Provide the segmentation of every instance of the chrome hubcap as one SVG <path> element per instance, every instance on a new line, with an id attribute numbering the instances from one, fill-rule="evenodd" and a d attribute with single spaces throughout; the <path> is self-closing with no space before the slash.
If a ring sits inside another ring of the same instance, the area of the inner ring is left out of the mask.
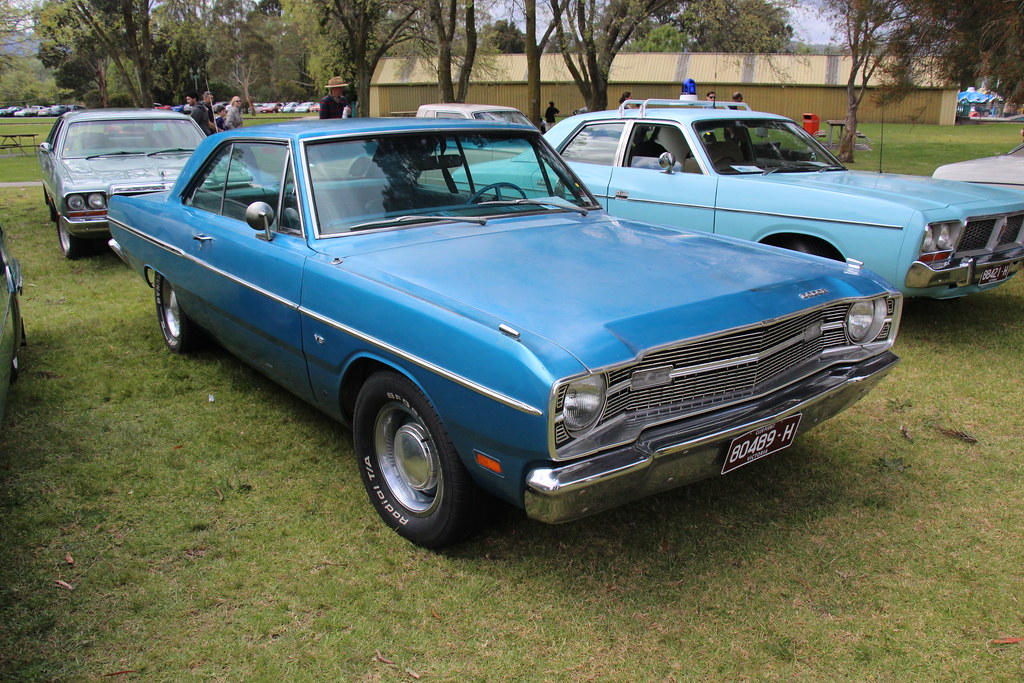
<path id="1" fill-rule="evenodd" d="M 415 413 L 402 403 L 390 403 L 381 409 L 375 425 L 375 445 L 379 460 L 380 471 L 390 490 L 400 503 L 414 514 L 425 514 L 431 512 L 438 502 L 442 484 L 437 453 L 427 428 Z"/>
<path id="2" fill-rule="evenodd" d="M 162 284 L 163 316 L 164 323 L 168 336 L 174 339 L 178 338 L 180 334 L 180 324 L 179 309 L 174 291 L 165 280 Z"/>

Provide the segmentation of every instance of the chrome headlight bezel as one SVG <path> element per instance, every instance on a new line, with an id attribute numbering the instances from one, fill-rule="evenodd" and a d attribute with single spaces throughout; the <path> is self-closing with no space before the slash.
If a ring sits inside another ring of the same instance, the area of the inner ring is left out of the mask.
<path id="1" fill-rule="evenodd" d="M 571 435 L 576 436 L 587 431 L 597 422 L 603 413 L 607 397 L 607 381 L 603 374 L 593 374 L 571 381 L 565 386 L 559 415 L 567 432 Z"/>
<path id="2" fill-rule="evenodd" d="M 72 211 L 86 211 L 87 203 L 85 196 L 78 194 L 72 194 L 65 197 L 65 203 L 68 209 Z"/>
<path id="3" fill-rule="evenodd" d="M 844 322 L 848 339 L 854 344 L 865 344 L 875 340 L 885 324 L 888 314 L 888 307 L 884 298 L 853 302 L 848 310 Z"/>

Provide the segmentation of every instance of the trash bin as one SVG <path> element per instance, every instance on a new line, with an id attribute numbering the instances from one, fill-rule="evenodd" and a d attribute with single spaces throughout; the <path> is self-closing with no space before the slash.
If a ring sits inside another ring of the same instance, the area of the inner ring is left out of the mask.
<path id="1" fill-rule="evenodd" d="M 820 120 L 818 115 L 811 113 L 803 113 L 803 128 L 811 135 L 816 134 L 820 128 Z"/>

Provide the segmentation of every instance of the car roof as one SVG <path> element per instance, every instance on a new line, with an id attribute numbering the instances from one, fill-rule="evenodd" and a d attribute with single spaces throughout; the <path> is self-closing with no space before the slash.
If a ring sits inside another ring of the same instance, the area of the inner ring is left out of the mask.
<path id="1" fill-rule="evenodd" d="M 100 120 L 128 120 L 151 119 L 191 119 L 188 115 L 163 109 L 126 108 L 122 109 L 93 109 L 70 111 L 61 116 L 66 122 Z"/>
<path id="2" fill-rule="evenodd" d="M 629 100 L 624 104 L 637 105 L 631 108 L 621 106 L 616 109 L 578 114 L 573 118 L 586 120 L 623 119 L 649 119 L 672 120 L 683 122 L 723 119 L 733 120 L 742 119 L 762 119 L 792 120 L 781 115 L 750 110 L 746 105 L 707 101 L 688 101 L 654 99 L 650 100 Z"/>
<path id="3" fill-rule="evenodd" d="M 217 140 L 227 137 L 269 137 L 305 140 L 323 137 L 370 134 L 380 134 L 425 131 L 450 130 L 467 130 L 473 132 L 493 131 L 497 129 L 504 129 L 537 133 L 537 129 L 530 125 L 466 119 L 442 119 L 407 117 L 377 118 L 361 117 L 342 119 L 302 119 L 286 122 L 264 124 L 225 131 L 216 135 Z"/>
<path id="4" fill-rule="evenodd" d="M 420 105 L 419 110 L 428 111 L 438 110 L 441 111 L 456 111 L 468 113 L 487 111 L 520 111 L 514 107 L 499 105 L 492 105 L 465 103 L 436 103 Z"/>

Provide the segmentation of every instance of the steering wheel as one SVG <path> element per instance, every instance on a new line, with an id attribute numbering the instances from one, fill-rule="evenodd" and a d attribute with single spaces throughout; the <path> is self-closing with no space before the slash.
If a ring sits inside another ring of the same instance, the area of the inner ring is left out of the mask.
<path id="1" fill-rule="evenodd" d="M 525 191 L 519 186 L 507 181 L 501 181 L 484 186 L 475 192 L 469 199 L 469 203 L 477 203 L 485 193 L 491 190 L 496 190 L 495 195 L 498 200 L 502 200 L 501 188 L 507 188 L 516 191 L 525 199 L 527 198 Z"/>

